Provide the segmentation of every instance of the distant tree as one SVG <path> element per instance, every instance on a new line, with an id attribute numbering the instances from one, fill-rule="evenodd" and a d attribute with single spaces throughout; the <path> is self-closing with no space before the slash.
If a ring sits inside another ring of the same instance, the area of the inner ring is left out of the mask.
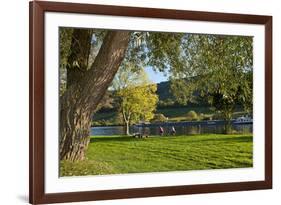
<path id="1" fill-rule="evenodd" d="M 129 135 L 129 126 L 133 123 L 137 122 L 140 120 L 146 121 L 152 119 L 154 116 L 154 111 L 155 111 L 158 98 L 156 94 L 155 93 L 157 88 L 156 85 L 141 85 L 143 86 L 132 87 L 128 87 L 123 89 L 118 92 L 118 96 L 122 97 L 121 98 L 120 110 L 123 116 L 123 119 L 125 123 L 126 127 L 126 134 Z"/>
<path id="2" fill-rule="evenodd" d="M 131 67 L 126 68 L 122 67 L 118 72 L 115 77 L 112 84 L 112 88 L 115 90 L 116 94 L 119 99 L 119 110 L 122 115 L 124 123 L 126 127 L 126 134 L 129 135 L 129 126 L 134 123 L 140 120 L 144 120 L 144 121 L 152 119 L 154 117 L 154 113 L 158 101 L 158 97 L 156 93 L 157 89 L 157 86 L 149 81 L 144 69 L 141 69 L 137 72 L 133 72 Z"/>
<path id="3" fill-rule="evenodd" d="M 192 110 L 188 112 L 186 116 L 188 120 L 193 121 L 194 121 L 199 119 L 197 113 L 194 111 Z"/>
<path id="4" fill-rule="evenodd" d="M 200 97 L 207 99 L 208 103 L 216 109 L 214 110 L 221 112 L 227 122 L 226 127 L 226 132 L 230 132 L 230 121 L 236 105 L 241 103 L 247 110 L 251 110 L 252 104 L 252 96 L 253 48 L 253 42 L 252 37 L 240 36 L 199 35 L 197 34 L 187 35 L 183 45 L 184 49 L 183 55 L 187 59 L 186 63 L 172 73 L 172 89 L 178 101 L 184 104 L 185 103 L 196 100 L 196 96 L 194 95 L 194 91 L 198 92 Z"/>

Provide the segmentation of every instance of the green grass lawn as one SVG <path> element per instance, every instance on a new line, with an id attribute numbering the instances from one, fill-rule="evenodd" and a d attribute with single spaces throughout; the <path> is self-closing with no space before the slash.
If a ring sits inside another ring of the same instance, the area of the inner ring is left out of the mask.
<path id="1" fill-rule="evenodd" d="M 232 168 L 237 168 L 252 167 L 253 163 L 253 150 L 252 135 L 232 135 L 210 134 L 208 135 L 176 136 L 161 137 L 157 136 L 143 139 L 137 139 L 125 136 L 98 136 L 92 137 L 87 153 L 87 159 L 81 162 L 74 163 L 62 161 L 60 165 L 60 176 L 77 176 L 86 175 L 109 174 L 132 173 L 171 171 L 194 170 Z"/>

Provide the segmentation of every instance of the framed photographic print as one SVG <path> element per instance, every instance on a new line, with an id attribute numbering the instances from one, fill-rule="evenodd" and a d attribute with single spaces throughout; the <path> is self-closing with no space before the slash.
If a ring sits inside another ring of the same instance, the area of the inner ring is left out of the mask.
<path id="1" fill-rule="evenodd" d="M 267 16 L 161 9 L 34 1 L 30 5 L 30 203 L 36 204 L 143 197 L 263 189 L 270 189 L 272 185 L 272 16 Z"/>

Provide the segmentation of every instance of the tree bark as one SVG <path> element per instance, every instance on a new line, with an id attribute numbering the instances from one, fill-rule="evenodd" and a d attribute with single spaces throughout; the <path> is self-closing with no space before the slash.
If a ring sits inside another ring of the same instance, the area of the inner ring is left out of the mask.
<path id="1" fill-rule="evenodd" d="M 131 135 L 130 134 L 129 125 L 130 127 L 130 115 L 129 113 L 127 117 L 125 110 L 124 112 L 124 109 L 122 112 L 123 116 L 123 120 L 125 123 L 125 128 L 126 130 L 125 131 L 127 136 Z"/>
<path id="2" fill-rule="evenodd" d="M 87 70 L 88 66 L 89 56 L 91 48 L 91 42 L 93 31 L 93 29 L 74 29 L 71 42 L 70 51 L 66 68 L 67 68 L 67 87 L 71 86 L 71 85 L 84 76 Z"/>
<path id="3" fill-rule="evenodd" d="M 129 136 L 130 135 L 129 128 L 129 122 L 126 122 L 126 135 Z"/>
<path id="4" fill-rule="evenodd" d="M 60 159 L 74 161 L 85 159 L 85 152 L 88 146 L 90 140 L 89 138 L 92 114 L 101 100 L 114 77 L 125 55 L 126 50 L 128 46 L 130 36 L 130 32 L 124 31 L 109 31 L 105 37 L 105 38 L 99 52 L 89 70 L 85 71 L 79 78 L 75 77 L 60 100 Z"/>

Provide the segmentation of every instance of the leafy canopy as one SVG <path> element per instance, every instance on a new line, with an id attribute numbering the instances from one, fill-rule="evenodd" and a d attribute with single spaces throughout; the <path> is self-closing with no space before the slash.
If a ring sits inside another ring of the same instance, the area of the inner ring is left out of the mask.
<path id="1" fill-rule="evenodd" d="M 119 100 L 119 104 L 120 110 L 123 116 L 123 120 L 127 123 L 131 124 L 140 120 L 151 120 L 154 116 L 154 112 L 156 108 L 156 105 L 158 101 L 158 97 L 156 93 L 157 89 L 157 86 L 149 81 L 148 77 L 144 69 L 141 69 L 135 72 L 131 71 L 135 68 L 131 67 L 121 67 L 117 73 L 114 80 L 113 79 L 112 87 L 116 93 Z"/>
<path id="2" fill-rule="evenodd" d="M 119 82 L 124 81 L 123 88 L 127 87 L 129 81 L 138 82 L 137 76 L 141 74 L 144 67 L 149 66 L 158 71 L 168 74 L 172 83 L 171 89 L 177 100 L 180 104 L 185 104 L 189 101 L 193 102 L 197 100 L 199 96 L 207 100 L 210 104 L 214 106 L 218 105 L 217 110 L 231 110 L 234 104 L 243 104 L 246 110 L 250 111 L 252 108 L 252 83 L 253 61 L 253 38 L 245 36 L 231 36 L 213 35 L 193 34 L 175 33 L 153 32 L 132 32 L 126 55 L 121 65 L 119 70 L 124 70 L 129 69 L 129 75 L 128 79 L 120 73 Z M 60 28 L 60 35 L 61 41 L 60 46 L 61 61 L 60 67 L 64 69 L 68 51 L 71 34 L 74 29 L 64 28 Z M 107 31 L 105 30 L 92 29 L 93 34 L 91 44 L 91 50 L 89 58 L 89 64 L 94 61 Z M 113 83 L 111 88 L 115 89 L 123 87 Z"/>
<path id="3" fill-rule="evenodd" d="M 183 45 L 183 56 L 185 56 L 186 62 L 184 65 L 172 71 L 171 79 L 172 81 L 172 88 L 178 101 L 184 104 L 189 101 L 194 101 L 199 96 L 207 99 L 210 104 L 214 106 L 216 110 L 227 112 L 232 112 L 236 104 L 242 104 L 249 110 L 252 105 L 252 85 L 253 63 L 253 42 L 252 37 L 238 36 L 203 35 L 195 34 L 191 34 L 186 37 L 185 43 Z M 197 91 L 197 95 L 193 94 Z"/>

